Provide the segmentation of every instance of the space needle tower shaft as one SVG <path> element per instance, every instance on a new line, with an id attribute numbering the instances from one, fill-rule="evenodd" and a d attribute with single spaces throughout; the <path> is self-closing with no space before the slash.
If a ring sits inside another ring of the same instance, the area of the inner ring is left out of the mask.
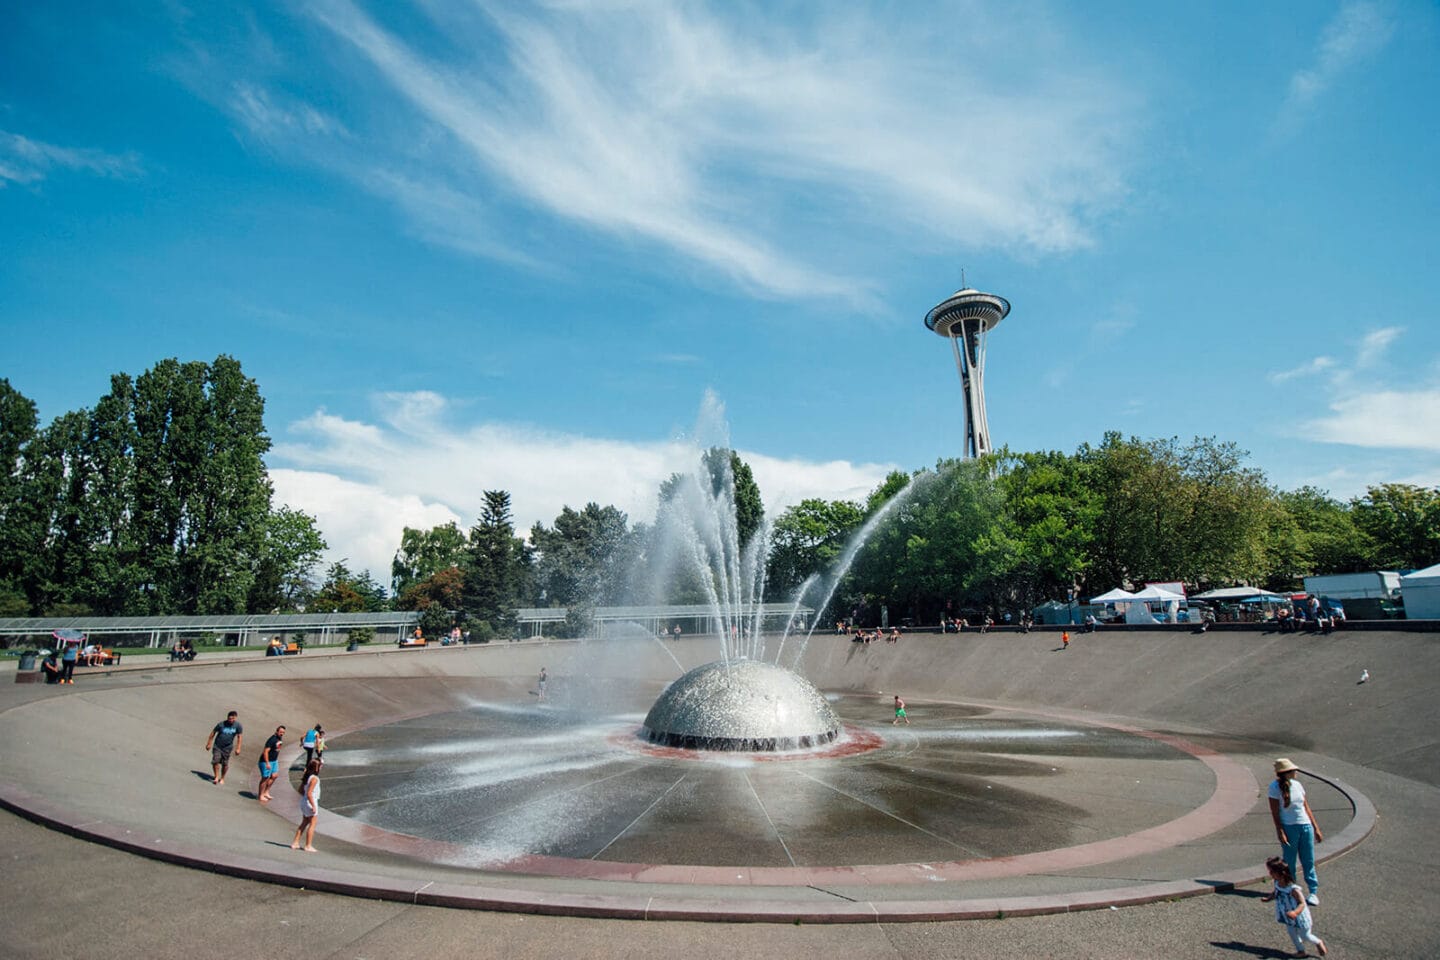
<path id="1" fill-rule="evenodd" d="M 1009 313 L 1010 305 L 1004 298 L 967 287 L 957 292 L 931 310 L 924 319 L 927 328 L 950 341 L 964 397 L 966 431 L 965 456 L 976 459 L 992 451 L 984 391 L 984 377 L 988 332 Z"/>

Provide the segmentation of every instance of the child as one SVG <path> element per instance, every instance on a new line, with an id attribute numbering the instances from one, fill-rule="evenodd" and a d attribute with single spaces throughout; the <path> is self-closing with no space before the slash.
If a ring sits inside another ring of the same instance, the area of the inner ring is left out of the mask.
<path id="1" fill-rule="evenodd" d="M 1290 869 L 1281 857 L 1270 857 L 1266 862 L 1267 871 L 1273 882 L 1272 893 L 1262 898 L 1262 902 L 1275 901 L 1276 921 L 1285 924 L 1296 951 L 1295 957 L 1307 956 L 1305 945 L 1307 941 L 1315 944 L 1320 956 L 1325 956 L 1328 952 L 1326 945 L 1312 930 L 1312 916 Z"/>
<path id="2" fill-rule="evenodd" d="M 1066 631 L 1062 631 L 1062 650 L 1068 650 L 1070 642 L 1070 636 L 1067 629 Z"/>
<path id="3" fill-rule="evenodd" d="M 906 714 L 905 703 L 898 695 L 894 695 L 894 703 L 895 717 L 892 721 L 892 725 L 899 724 L 902 720 L 906 725 L 910 725 Z"/>

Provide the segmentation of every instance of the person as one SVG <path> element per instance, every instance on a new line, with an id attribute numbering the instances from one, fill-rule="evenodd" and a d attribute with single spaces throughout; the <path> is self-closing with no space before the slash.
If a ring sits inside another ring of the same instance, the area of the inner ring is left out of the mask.
<path id="1" fill-rule="evenodd" d="M 546 692 L 548 680 L 546 669 L 542 666 L 537 682 L 538 698 L 541 702 L 546 699 Z"/>
<path id="2" fill-rule="evenodd" d="M 318 721 L 312 728 L 307 731 L 302 739 L 302 747 L 305 751 L 307 765 L 312 760 L 321 755 L 324 750 L 324 730 Z"/>
<path id="3" fill-rule="evenodd" d="M 281 642 L 279 636 L 272 636 L 269 642 L 266 653 L 267 656 L 279 656 L 284 654 L 284 648 Z"/>
<path id="4" fill-rule="evenodd" d="M 1092 633 L 1096 630 L 1097 620 L 1093 614 L 1087 614 L 1085 620 L 1085 632 Z"/>
<path id="5" fill-rule="evenodd" d="M 1033 622 L 1033 618 L 1028 613 L 1021 616 L 1021 624 L 1022 632 L 1026 634 L 1030 632 Z"/>
<path id="6" fill-rule="evenodd" d="M 78 643 L 66 642 L 62 651 L 61 660 L 62 673 L 60 683 L 73 685 L 73 674 L 77 661 L 79 649 Z"/>
<path id="7" fill-rule="evenodd" d="M 61 682 L 63 670 L 54 651 L 48 651 L 41 664 L 42 673 L 47 684 L 57 684 Z"/>
<path id="8" fill-rule="evenodd" d="M 86 645 L 81 652 L 84 662 L 88 666 L 93 666 L 98 663 L 99 655 L 99 647 L 92 643 Z"/>
<path id="9" fill-rule="evenodd" d="M 681 625 L 677 622 L 673 628 L 673 634 L 675 639 L 678 640 L 680 639 L 682 632 Z"/>
<path id="10" fill-rule="evenodd" d="M 908 726 L 909 722 L 906 712 L 905 702 L 898 694 L 894 696 L 894 709 L 895 715 L 891 725 L 899 724 L 902 720 Z"/>
<path id="11" fill-rule="evenodd" d="M 291 844 L 291 849 L 301 849 L 302 836 L 305 844 L 303 849 L 307 852 L 316 852 L 313 842 L 316 818 L 321 794 L 320 773 L 323 766 L 323 760 L 316 758 L 308 761 L 301 781 L 300 794 L 300 808 L 301 820 Z"/>
<path id="12" fill-rule="evenodd" d="M 1067 630 L 1062 630 L 1062 634 L 1061 638 L 1062 644 L 1062 650 L 1068 650 L 1070 642 L 1070 636 Z"/>
<path id="13" fill-rule="evenodd" d="M 1313 943 L 1322 957 L 1328 953 L 1326 944 L 1313 930 L 1313 919 L 1306 902 L 1302 897 L 1299 886 L 1295 884 L 1292 870 L 1277 855 L 1266 860 L 1266 867 L 1273 884 L 1271 893 L 1261 898 L 1262 902 L 1274 901 L 1276 921 L 1285 925 L 1296 951 L 1295 957 L 1303 957 L 1307 955 L 1305 943 Z"/>
<path id="14" fill-rule="evenodd" d="M 258 802 L 267 803 L 272 799 L 270 792 L 279 774 L 278 755 L 287 728 L 281 724 L 266 742 L 260 754 L 259 761 L 260 782 L 257 791 Z"/>
<path id="15" fill-rule="evenodd" d="M 1302 867 L 1309 894 L 1305 901 L 1311 905 L 1318 905 L 1318 879 L 1315 868 L 1314 845 L 1323 841 L 1323 834 L 1308 803 L 1304 786 L 1295 778 L 1299 768 L 1289 758 L 1281 757 L 1274 762 L 1276 778 L 1269 786 L 1268 793 L 1269 806 L 1285 864 L 1293 876 L 1296 871 L 1297 856 Z"/>
<path id="16" fill-rule="evenodd" d="M 900 631 L 898 627 L 892 627 L 888 640 L 891 643 L 898 643 L 901 637 Z"/>
<path id="17" fill-rule="evenodd" d="M 233 710 L 227 714 L 226 719 L 216 724 L 206 741 L 205 749 L 211 751 L 213 773 L 212 782 L 217 786 L 223 784 L 231 756 L 240 757 L 243 738 L 243 727 L 238 721 L 238 713 Z"/>

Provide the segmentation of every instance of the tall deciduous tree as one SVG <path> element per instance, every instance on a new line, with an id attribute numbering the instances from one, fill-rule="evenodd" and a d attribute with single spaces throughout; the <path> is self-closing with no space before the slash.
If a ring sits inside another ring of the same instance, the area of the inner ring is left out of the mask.
<path id="1" fill-rule="evenodd" d="M 630 580 L 639 546 L 629 527 L 627 515 L 614 506 L 601 507 L 592 501 L 579 511 L 565 506 L 551 528 L 537 522 L 531 529 L 530 543 L 534 551 L 534 586 L 537 592 L 543 590 L 548 606 L 590 605 L 614 605 L 630 599 Z"/>
<path id="2" fill-rule="evenodd" d="M 254 561 L 253 579 L 247 607 L 250 612 L 259 613 L 294 611 L 307 604 L 315 590 L 311 575 L 328 545 L 316 525 L 315 518 L 301 511 L 284 506 L 272 511 L 267 519 L 258 554 Z"/>
<path id="3" fill-rule="evenodd" d="M 1440 488 L 1426 488 L 1410 484 L 1390 483 L 1369 487 L 1365 496 L 1352 501 L 1354 522 L 1373 542 L 1374 562 L 1384 569 L 1422 568 L 1440 561 Z"/>
<path id="4" fill-rule="evenodd" d="M 841 554 L 848 540 L 864 521 L 864 513 L 858 503 L 843 500 L 806 499 L 784 511 L 775 522 L 771 532 L 771 549 L 769 559 L 769 591 L 783 595 L 798 588 L 809 577 L 826 573 Z"/>
<path id="5" fill-rule="evenodd" d="M 392 562 L 392 593 L 399 598 L 414 584 L 427 580 L 447 568 L 460 566 L 465 556 L 467 543 L 465 534 L 454 521 L 427 530 L 405 527 L 402 533 L 401 544 Z"/>

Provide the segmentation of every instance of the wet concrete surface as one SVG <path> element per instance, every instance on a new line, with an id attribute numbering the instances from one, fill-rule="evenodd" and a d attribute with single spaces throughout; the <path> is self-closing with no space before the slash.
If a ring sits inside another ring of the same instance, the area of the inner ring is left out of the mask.
<path id="1" fill-rule="evenodd" d="M 649 750 L 636 731 L 652 690 L 609 691 L 602 710 L 529 697 L 477 701 L 473 707 L 365 729 L 330 740 L 322 798 L 327 811 L 371 826 L 448 845 L 441 858 L 485 866 L 528 855 L 638 863 L 718 866 L 807 867 L 1006 857 L 1121 836 L 1175 819 L 1203 803 L 1215 787 L 1212 771 L 1187 753 L 1152 738 L 1103 727 L 1059 722 L 962 704 L 911 702 L 909 727 L 883 723 L 884 705 L 872 697 L 834 695 L 832 704 L 853 736 L 878 745 L 851 755 L 762 755 Z M 427 843 L 416 855 L 436 856 L 437 846 Z"/>

